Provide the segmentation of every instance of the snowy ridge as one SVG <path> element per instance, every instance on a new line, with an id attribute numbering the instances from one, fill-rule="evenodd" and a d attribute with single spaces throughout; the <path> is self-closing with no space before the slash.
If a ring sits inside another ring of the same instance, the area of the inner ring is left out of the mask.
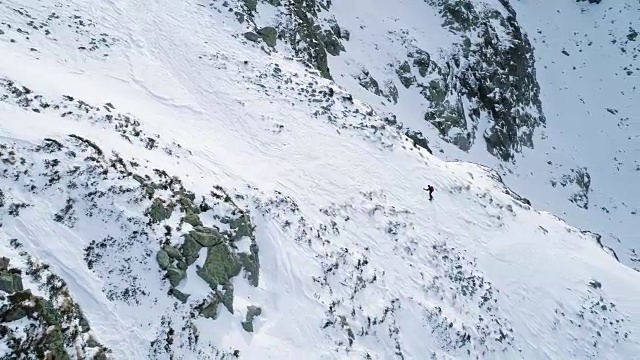
<path id="1" fill-rule="evenodd" d="M 246 39 L 238 15 L 198 2 L 154 1 L 72 2 L 59 9 L 54 2 L 36 1 L 20 4 L 3 0 L 0 7 L 26 8 L 30 17 L 45 20 L 55 8 L 62 23 L 49 34 L 17 38 L 17 24 L 0 32 L 0 252 L 11 261 L 0 269 L 0 357 L 125 359 L 296 358 L 412 359 L 416 358 L 633 359 L 640 347 L 640 274 L 615 259 L 595 238 L 548 213 L 537 211 L 481 165 L 444 161 L 417 146 L 397 128 L 375 114 L 371 106 L 298 62 L 284 50 L 280 53 Z M 64 307 L 53 305 L 53 313 L 67 320 L 56 323 L 57 335 L 42 348 L 29 348 L 30 323 L 48 323 L 36 313 L 19 314 L 15 293 L 49 297 L 50 290 L 31 279 L 27 255 L 60 279 L 83 316 L 65 317 Z M 114 39 L 100 56 L 78 43 L 91 43 L 94 32 L 66 33 L 75 10 L 94 28 Z M 437 188 L 431 203 L 423 189 L 429 182 Z M 4 23 L 25 20 L 3 11 Z"/>

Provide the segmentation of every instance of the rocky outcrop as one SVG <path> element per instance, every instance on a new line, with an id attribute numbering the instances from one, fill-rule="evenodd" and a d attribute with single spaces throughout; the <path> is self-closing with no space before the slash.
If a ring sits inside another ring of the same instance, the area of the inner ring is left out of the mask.
<path id="1" fill-rule="evenodd" d="M 114 153 L 110 155 L 86 139 L 76 137 L 48 139 L 37 145 L 19 145 L 0 142 L 0 159 L 5 169 L 0 180 L 27 184 L 45 184 L 41 187 L 31 186 L 34 195 L 40 195 L 46 191 L 69 194 L 77 201 L 62 200 L 62 210 L 51 216 L 53 220 L 73 230 L 77 223 L 91 219 L 114 225 L 108 233 L 96 231 L 97 240 L 91 240 L 83 251 L 87 268 L 97 274 L 103 282 L 102 292 L 111 301 L 137 307 L 149 298 L 149 292 L 144 281 L 144 276 L 159 276 L 157 272 L 147 273 L 157 264 L 157 270 L 165 280 L 166 290 L 154 289 L 155 296 L 165 293 L 176 298 L 176 306 L 186 302 L 185 312 L 190 308 L 191 296 L 180 288 L 190 270 L 200 274 L 205 281 L 211 285 L 211 297 L 233 312 L 233 295 L 232 278 L 244 274 L 251 285 L 257 286 L 259 279 L 259 259 L 253 224 L 248 213 L 235 203 L 239 197 L 232 198 L 221 187 L 214 187 L 209 194 L 199 197 L 184 187 L 180 179 L 155 168 L 142 175 L 134 172 L 139 165 L 133 160 L 127 162 Z M 8 259 L 0 258 L 0 295 L 24 292 L 20 270 L 11 268 Z M 0 197 L 0 204 L 7 216 L 22 217 L 20 210 L 32 206 L 15 202 L 14 194 L 3 187 Z M 200 272 L 189 268 L 194 265 L 202 248 L 209 253 Z M 23 317 L 23 307 L 18 306 L 5 314 L 10 318 Z M 124 217 L 116 203 L 136 210 Z M 56 291 L 61 292 L 63 280 L 55 278 Z"/>
<path id="2" fill-rule="evenodd" d="M 240 263 L 237 259 L 231 252 L 228 246 L 224 244 L 210 247 L 207 248 L 207 257 L 203 266 L 201 267 L 197 267 L 197 274 L 208 283 L 211 288 L 215 290 L 220 285 L 226 285 L 230 284 L 229 280 L 238 275 L 242 267 Z"/>
<path id="3" fill-rule="evenodd" d="M 533 49 L 527 37 L 518 23 L 515 12 L 507 0 L 500 0 L 497 8 L 467 0 L 428 0 L 426 5 L 435 8 L 443 19 L 442 25 L 458 36 L 459 40 L 445 58 L 435 59 L 428 52 L 403 39 L 407 49 L 406 57 L 399 54 L 400 60 L 393 66 L 397 81 L 406 89 L 414 88 L 429 102 L 423 117 L 437 129 L 442 139 L 455 145 L 463 151 L 469 151 L 481 135 L 488 153 L 504 161 L 513 161 L 515 155 L 527 147 L 532 148 L 534 131 L 545 124 L 536 76 Z M 339 56 L 344 49 L 341 42 L 349 40 L 349 33 L 340 27 L 331 15 L 331 2 L 296 0 L 278 8 L 285 14 L 277 33 L 296 53 L 325 77 L 331 78 L 326 56 Z M 376 95 L 384 97 L 392 103 L 398 103 L 398 90 L 389 79 L 376 79 L 364 68 L 356 77 L 359 84 Z M 477 134 L 480 122 L 489 119 L 490 125 L 483 134 Z M 250 13 L 258 10 L 252 4 L 247 4 Z"/>
<path id="4" fill-rule="evenodd" d="M 510 161 L 524 147 L 533 147 L 533 135 L 535 130 L 546 123 L 539 97 L 540 89 L 536 79 L 535 64 L 532 46 L 517 21 L 515 12 L 506 0 L 501 1 L 507 16 L 497 9 L 476 7 L 472 1 L 434 1 L 429 2 L 434 6 L 439 7 L 446 26 L 462 38 L 457 50 L 447 63 L 432 70 L 439 75 L 439 79 L 432 80 L 422 93 L 432 104 L 424 118 L 436 126 L 443 138 L 466 151 L 472 146 L 481 117 L 489 118 L 492 124 L 483 135 L 488 152 L 504 161 Z M 473 43 L 472 38 L 481 39 Z"/>
<path id="5" fill-rule="evenodd" d="M 168 293 L 183 303 L 191 296 L 176 289 L 187 276 L 187 269 L 195 263 L 202 249 L 207 249 L 207 255 L 203 266 L 196 266 L 196 273 L 211 287 L 212 297 L 210 303 L 201 307 L 201 311 L 208 317 L 216 318 L 212 303 L 222 303 L 233 313 L 233 288 L 230 280 L 244 269 L 249 282 L 254 286 L 258 286 L 259 270 L 258 250 L 250 217 L 238 207 L 222 188 L 215 188 L 212 195 L 221 202 L 217 205 L 207 203 L 203 200 L 200 204 L 196 204 L 195 194 L 186 190 L 179 181 L 171 178 L 170 183 L 162 184 L 150 183 L 144 179 L 144 187 L 171 189 L 172 195 L 164 199 L 156 197 L 145 213 L 151 223 L 164 222 L 170 217 L 168 209 L 182 213 L 181 223 L 189 224 L 193 229 L 182 236 L 183 242 L 177 246 L 166 244 L 156 252 L 156 261 L 168 280 L 171 288 Z M 214 226 L 204 226 L 200 217 L 203 212 L 214 209 L 218 206 L 230 207 L 233 211 L 231 216 L 218 216 L 217 221 L 228 226 L 227 231 Z M 250 243 L 248 252 L 238 251 L 234 243 L 247 238 Z"/>
<path id="6" fill-rule="evenodd" d="M 39 292 L 44 292 L 44 296 L 34 295 L 30 289 L 23 289 L 22 281 L 23 271 L 17 268 L 9 267 L 9 258 L 0 258 L 0 339 L 3 344 L 3 358 L 71 359 L 76 358 L 99 360 L 107 359 L 107 355 L 110 351 L 94 338 L 88 321 L 77 304 L 72 299 L 63 280 L 52 273 L 47 265 L 38 262 L 30 256 L 22 252 L 29 267 L 26 271 L 32 277 L 32 281 L 39 284 Z"/>
<path id="7" fill-rule="evenodd" d="M 332 78 L 328 64 L 328 55 L 337 56 L 345 50 L 342 41 L 348 41 L 350 36 L 349 31 L 340 27 L 335 20 L 328 16 L 331 4 L 330 0 L 296 0 L 285 2 L 277 0 L 264 1 L 272 6 L 277 7 L 283 14 L 280 23 L 262 27 L 254 26 L 254 30 L 242 34 L 246 39 L 253 42 L 258 42 L 261 38 L 267 46 L 272 48 L 276 46 L 277 40 L 282 40 L 292 49 L 297 57 L 302 58 L 305 63 L 318 70 L 323 77 Z M 244 0 L 243 5 L 244 9 L 230 10 L 242 15 L 237 21 L 244 22 L 246 18 L 251 23 L 255 24 L 255 17 L 258 0 Z M 225 2 L 226 6 L 231 6 Z"/>

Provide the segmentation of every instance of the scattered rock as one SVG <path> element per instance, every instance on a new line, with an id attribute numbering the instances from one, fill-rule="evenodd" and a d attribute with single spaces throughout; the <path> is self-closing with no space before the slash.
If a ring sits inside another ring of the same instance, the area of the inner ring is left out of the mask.
<path id="1" fill-rule="evenodd" d="M 384 84 L 386 89 L 386 93 L 384 95 L 387 99 L 395 104 L 397 104 L 399 95 L 398 90 L 394 83 L 390 80 L 386 80 Z"/>
<path id="2" fill-rule="evenodd" d="M 409 138 L 414 142 L 414 146 L 417 146 L 426 149 L 430 154 L 434 154 L 433 153 L 428 144 L 428 141 L 420 131 L 415 131 L 409 130 L 405 132 L 405 135 Z"/>
<path id="3" fill-rule="evenodd" d="M 429 73 L 431 60 L 429 53 L 421 49 L 417 49 L 414 53 L 408 55 L 413 58 L 414 58 L 413 63 L 416 66 L 421 77 L 425 77 Z"/>
<path id="4" fill-rule="evenodd" d="M 358 81 L 360 86 L 361 86 L 376 95 L 381 95 L 380 87 L 377 81 L 371 76 L 370 72 L 366 69 L 362 69 L 360 74 L 355 77 Z"/>
<path id="5" fill-rule="evenodd" d="M 100 346 L 100 343 L 92 336 L 94 335 L 89 335 L 89 337 L 87 340 L 87 346 L 91 348 L 94 348 Z"/>
<path id="6" fill-rule="evenodd" d="M 569 201 L 584 209 L 588 209 L 589 205 L 589 196 L 591 181 L 591 177 L 586 167 L 581 167 L 576 169 L 571 169 L 569 173 L 562 176 L 559 180 L 560 181 L 552 180 L 551 184 L 555 187 L 558 182 L 562 187 L 566 187 L 572 184 L 579 188 L 569 197 Z"/>
<path id="7" fill-rule="evenodd" d="M 240 24 L 244 23 L 245 19 L 245 15 L 242 12 L 236 11 L 234 13 L 235 17 L 236 15 L 236 19 Z"/>

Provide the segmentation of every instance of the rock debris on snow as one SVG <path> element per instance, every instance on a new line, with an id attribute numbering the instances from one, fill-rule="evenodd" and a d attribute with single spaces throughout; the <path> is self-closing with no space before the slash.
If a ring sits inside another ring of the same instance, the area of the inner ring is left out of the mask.
<path id="1" fill-rule="evenodd" d="M 634 358 L 640 349 L 639 256 L 634 243 L 640 196 L 632 185 L 640 173 L 635 75 L 639 69 L 638 4 L 624 0 L 604 6 L 599 1 L 551 2 L 544 6 L 496 0 L 362 2 L 243 0 L 196 2 L 0 1 L 0 220 L 0 358 L 89 359 L 170 359 L 355 358 L 359 359 L 542 358 L 567 359 Z M 431 203 L 422 188 L 433 183 L 439 196 Z"/>

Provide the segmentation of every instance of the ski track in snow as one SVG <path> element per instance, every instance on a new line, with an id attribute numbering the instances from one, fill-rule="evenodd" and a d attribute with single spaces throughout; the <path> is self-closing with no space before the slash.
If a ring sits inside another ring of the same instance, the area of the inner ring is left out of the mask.
<path id="1" fill-rule="evenodd" d="M 550 214 L 522 207 L 479 167 L 464 163 L 448 163 L 396 140 L 393 149 L 384 149 L 360 136 L 357 130 L 339 130 L 321 118 L 313 118 L 311 105 L 265 95 L 247 79 L 277 61 L 285 74 L 306 74 L 305 69 L 277 54 L 268 56 L 255 46 L 241 46 L 230 34 L 240 34 L 241 26 L 193 2 L 120 0 L 96 4 L 77 0 L 68 4 L 84 10 L 119 40 L 108 60 L 79 55 L 71 38 L 62 38 L 56 43 L 34 37 L 37 55 L 0 37 L 0 75 L 20 82 L 37 91 L 59 95 L 71 93 L 92 104 L 110 102 L 139 118 L 146 132 L 160 134 L 161 139 L 183 145 L 192 154 L 177 159 L 129 144 L 108 130 L 51 115 L 28 114 L 0 103 L 0 136 L 11 141 L 37 143 L 42 138 L 77 134 L 95 141 L 106 153 L 115 150 L 177 175 L 194 190 L 206 193 L 214 183 L 242 190 L 247 184 L 259 188 L 258 198 L 265 201 L 276 190 L 294 199 L 303 215 L 315 228 L 328 221 L 317 209 L 345 205 L 345 213 L 356 220 L 339 224 L 339 235 L 328 235 L 329 245 L 299 243 L 280 221 L 295 218 L 285 212 L 280 219 L 254 212 L 261 267 L 260 285 L 253 289 L 241 277 L 234 279 L 236 312 L 232 315 L 222 309 L 219 319 L 199 319 L 200 336 L 218 346 L 239 349 L 243 358 L 362 358 L 366 351 L 379 359 L 396 357 L 390 329 L 380 328 L 377 334 L 357 339 L 350 354 L 334 350 L 343 330 L 322 330 L 329 301 L 349 298 L 349 286 L 340 286 L 340 280 L 349 281 L 348 267 L 329 277 L 330 292 L 310 280 L 323 274 L 323 253 L 349 248 L 351 259 L 365 254 L 381 280 L 354 297 L 354 309 L 360 306 L 355 323 L 381 310 L 396 297 L 402 305 L 392 319 L 399 328 L 399 343 L 406 358 L 424 358 L 430 351 L 447 356 L 425 319 L 424 309 L 439 305 L 453 323 L 474 324 L 481 311 L 473 299 L 448 302 L 424 291 L 429 277 L 440 273 L 430 249 L 443 242 L 477 264 L 470 272 L 480 274 L 496 288 L 497 315 L 514 329 L 513 346 L 505 353 L 488 351 L 484 358 L 560 359 L 565 358 L 632 359 L 640 348 L 640 275 L 614 260 L 591 239 Z M 39 205 L 2 233 L 3 248 L 9 234 L 23 238 L 30 253 L 47 262 L 64 279 L 86 314 L 96 334 L 117 359 L 145 358 L 163 312 L 172 308 L 170 299 L 131 308 L 108 300 L 102 291 L 102 280 L 83 263 L 83 250 L 90 239 L 50 221 L 46 200 L 34 198 L 24 200 Z M 623 341 L 611 332 L 603 333 L 604 346 L 594 355 L 583 349 L 593 336 L 588 329 L 573 327 L 554 317 L 557 308 L 579 311 L 592 278 L 601 282 L 608 301 L 615 303 L 630 337 Z M 408 224 L 395 241 L 385 233 L 388 219 L 371 209 L 377 204 L 388 212 L 407 210 L 396 218 Z M 248 304 L 260 305 L 265 313 L 255 321 L 255 334 L 245 333 L 240 326 Z M 273 133 L 261 116 L 266 115 L 284 125 L 285 133 Z M 225 66 L 213 67 L 197 55 L 218 54 Z M 165 289 L 158 274 L 150 272 L 149 286 Z M 431 203 L 423 189 L 429 182 L 437 188 Z M 367 201 L 358 193 L 368 191 L 384 194 Z M 351 305 L 347 300 L 337 311 L 346 315 Z M 466 356 L 452 349 L 451 357 Z"/>

